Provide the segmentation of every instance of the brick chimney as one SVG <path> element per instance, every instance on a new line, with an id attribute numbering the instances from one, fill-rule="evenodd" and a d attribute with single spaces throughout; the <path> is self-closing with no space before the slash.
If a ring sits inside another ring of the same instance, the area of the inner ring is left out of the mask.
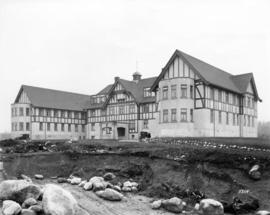
<path id="1" fill-rule="evenodd" d="M 140 82 L 138 81 L 141 80 L 141 76 L 142 76 L 139 72 L 135 72 L 134 74 L 133 72 L 133 81 L 135 81 L 136 83 Z"/>
<path id="2" fill-rule="evenodd" d="M 120 79 L 117 75 L 116 77 L 114 77 L 115 82 L 119 80 Z"/>

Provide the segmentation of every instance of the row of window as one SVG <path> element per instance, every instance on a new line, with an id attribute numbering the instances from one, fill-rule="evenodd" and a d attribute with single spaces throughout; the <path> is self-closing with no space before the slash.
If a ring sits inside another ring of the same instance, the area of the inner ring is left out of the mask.
<path id="1" fill-rule="evenodd" d="M 49 109 L 45 109 L 39 108 L 39 111 L 35 110 L 35 115 L 49 117 L 55 117 L 68 118 L 81 119 L 85 119 L 86 114 L 84 112 L 70 111 L 61 110 Z"/>
<path id="2" fill-rule="evenodd" d="M 155 95 L 155 93 L 150 91 L 150 88 L 148 87 L 143 89 L 143 93 L 144 97 L 154 97 Z"/>
<path id="3" fill-rule="evenodd" d="M 25 122 L 20 122 L 16 123 L 18 122 L 13 122 L 11 125 L 12 128 L 10 129 L 13 131 L 30 131 L 30 124 L 29 122 L 23 123 Z"/>
<path id="4" fill-rule="evenodd" d="M 188 97 L 187 93 L 188 89 L 188 85 L 184 84 L 181 84 L 180 87 L 180 98 L 186 98 Z M 170 90 L 171 90 L 170 97 L 172 99 L 177 99 L 178 97 L 177 85 L 175 84 L 176 85 L 171 85 Z M 162 89 L 162 99 L 165 100 L 169 99 L 169 88 L 168 86 L 164 86 Z M 194 88 L 191 84 L 189 90 L 190 90 L 190 94 L 189 94 L 191 99 L 193 99 L 194 95 Z"/>
<path id="5" fill-rule="evenodd" d="M 178 121 L 177 116 L 177 110 L 178 109 L 174 108 L 170 110 L 166 109 L 164 109 L 162 113 L 163 113 L 163 115 L 162 122 L 165 123 L 172 122 L 176 122 Z M 186 108 L 181 108 L 180 111 L 180 122 L 186 122 L 188 121 L 187 117 L 188 113 L 188 109 Z M 190 109 L 190 113 L 189 111 L 190 117 L 190 121 L 193 122 L 193 109 Z M 171 116 L 169 120 L 169 111 Z"/>
<path id="6" fill-rule="evenodd" d="M 30 108 L 18 107 L 20 108 L 14 107 L 11 109 L 11 113 L 12 117 L 19 116 L 30 116 Z"/>
<path id="7" fill-rule="evenodd" d="M 70 131 L 75 130 L 75 132 L 79 132 L 79 127 L 76 123 L 74 126 L 74 129 L 72 129 L 72 124 L 68 124 L 60 123 L 62 124 L 54 123 L 46 123 L 40 122 L 39 125 L 39 131 L 41 131 L 45 130 L 46 127 L 46 131 L 58 131 L 65 132 L 65 131 L 72 132 Z M 81 125 L 81 132 L 85 132 L 85 125 Z M 60 129 L 59 131 L 59 127 L 60 125 Z M 67 127 L 65 126 L 66 124 L 67 126 Z"/>
<path id="8" fill-rule="evenodd" d="M 231 124 L 230 123 L 230 114 L 232 114 L 232 125 L 239 125 L 239 116 L 238 114 L 225 112 L 225 120 L 227 125 Z M 255 125 L 255 117 L 251 116 L 246 116 L 245 114 L 244 119 L 244 126 L 250 127 L 254 127 Z M 210 122 L 213 123 L 214 121 L 214 110 L 210 110 Z M 222 111 L 218 111 L 218 123 L 221 124 L 222 122 Z"/>

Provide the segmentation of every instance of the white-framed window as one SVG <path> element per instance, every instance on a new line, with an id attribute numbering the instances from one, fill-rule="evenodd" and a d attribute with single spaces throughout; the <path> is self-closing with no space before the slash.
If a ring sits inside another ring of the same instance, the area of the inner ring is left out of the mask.
<path id="1" fill-rule="evenodd" d="M 162 89 L 162 97 L 164 100 L 168 99 L 168 86 L 164 86 Z"/>
<path id="2" fill-rule="evenodd" d="M 42 131 L 43 131 L 43 122 L 40 122 L 39 125 L 39 130 Z"/>
<path id="3" fill-rule="evenodd" d="M 163 111 L 163 122 L 166 123 L 168 122 L 168 110 L 166 109 L 164 110 Z"/>
<path id="4" fill-rule="evenodd" d="M 91 131 L 95 131 L 95 123 L 91 123 Z"/>
<path id="5" fill-rule="evenodd" d="M 172 99 L 176 99 L 177 97 L 177 85 L 172 85 L 171 88 L 171 97 Z"/>
<path id="6" fill-rule="evenodd" d="M 24 114 L 24 109 L 25 108 L 21 107 L 19 109 L 19 116 L 23 116 Z"/>
<path id="7" fill-rule="evenodd" d="M 173 109 L 171 109 L 171 122 L 176 122 L 177 120 L 177 109 L 175 108 Z"/>
<path id="8" fill-rule="evenodd" d="M 214 110 L 210 110 L 210 123 L 213 123 L 214 121 Z"/>
<path id="9" fill-rule="evenodd" d="M 19 130 L 22 131 L 24 130 L 24 123 L 23 122 L 19 122 Z"/>
<path id="10" fill-rule="evenodd" d="M 144 129 L 148 129 L 148 122 L 149 124 L 148 120 L 144 120 L 143 123 L 143 127 Z"/>
<path id="11" fill-rule="evenodd" d="M 181 122 L 187 122 L 187 108 L 181 108 L 180 117 Z"/>
<path id="12" fill-rule="evenodd" d="M 29 131 L 30 129 L 30 123 L 28 122 L 26 122 L 26 131 Z"/>
<path id="13" fill-rule="evenodd" d="M 47 131 L 50 131 L 50 123 L 47 123 Z"/>
<path id="14" fill-rule="evenodd" d="M 181 98 L 187 98 L 187 85 L 186 84 L 182 84 L 181 87 Z"/>

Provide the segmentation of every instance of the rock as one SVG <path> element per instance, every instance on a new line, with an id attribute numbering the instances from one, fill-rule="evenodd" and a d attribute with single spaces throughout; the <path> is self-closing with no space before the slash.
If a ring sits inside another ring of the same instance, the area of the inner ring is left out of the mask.
<path id="1" fill-rule="evenodd" d="M 32 183 L 32 179 L 29 177 L 23 174 L 21 174 L 20 177 L 20 179 L 23 179 L 31 183 Z"/>
<path id="2" fill-rule="evenodd" d="M 204 199 L 200 201 L 199 211 L 200 210 L 202 214 L 203 215 L 223 215 L 224 213 L 223 205 L 219 202 L 215 200 L 211 199 Z"/>
<path id="3" fill-rule="evenodd" d="M 81 182 L 78 186 L 80 187 L 84 187 L 84 185 L 88 182 L 85 180 Z"/>
<path id="4" fill-rule="evenodd" d="M 151 205 L 151 208 L 154 209 L 159 209 L 160 208 L 162 204 L 162 200 L 156 200 L 158 201 L 154 201 Z"/>
<path id="5" fill-rule="evenodd" d="M 28 209 L 23 209 L 22 208 L 21 213 L 20 215 L 36 215 L 36 212 L 32 210 Z"/>
<path id="6" fill-rule="evenodd" d="M 111 201 L 121 201 L 123 199 L 123 195 L 117 191 L 110 188 L 106 188 L 105 190 L 98 191 L 97 190 L 96 195 L 104 199 Z"/>
<path id="7" fill-rule="evenodd" d="M 136 187 L 137 188 L 138 187 L 138 183 L 136 182 L 131 182 L 132 187 Z"/>
<path id="8" fill-rule="evenodd" d="M 28 208 L 33 205 L 36 205 L 37 203 L 36 199 L 32 198 L 27 198 L 29 199 L 26 199 L 22 205 L 23 208 Z"/>
<path id="9" fill-rule="evenodd" d="M 131 187 L 131 191 L 133 192 L 137 192 L 138 191 L 137 187 L 133 187 L 135 186 Z"/>
<path id="10" fill-rule="evenodd" d="M 167 200 L 163 200 L 161 206 L 165 209 L 170 212 L 177 213 L 181 213 L 186 205 L 187 204 L 180 199 L 176 197 L 174 197 L 172 198 Z"/>
<path id="11" fill-rule="evenodd" d="M 59 177 L 57 180 L 58 183 L 68 183 L 68 180 L 65 178 Z"/>
<path id="12" fill-rule="evenodd" d="M 74 177 L 72 178 L 70 183 L 73 185 L 79 185 L 81 182 L 82 181 L 81 178 L 77 177 Z"/>
<path id="13" fill-rule="evenodd" d="M 259 207 L 259 203 L 258 199 L 251 194 L 252 193 L 246 192 L 247 193 L 241 192 L 236 195 L 233 200 L 232 207 L 235 213 L 239 214 L 242 213 L 251 213 L 258 209 Z"/>
<path id="14" fill-rule="evenodd" d="M 29 208 L 29 209 L 37 213 L 38 214 L 43 212 L 43 209 L 41 205 L 34 205 L 30 207 Z"/>
<path id="15" fill-rule="evenodd" d="M 44 176 L 40 174 L 36 174 L 34 175 L 35 179 L 39 180 L 43 180 L 44 178 Z"/>
<path id="16" fill-rule="evenodd" d="M 22 209 L 21 210 L 21 206 L 16 202 L 11 200 L 7 200 L 3 201 L 3 204 L 2 209 L 3 215 L 16 215 L 20 213 Z"/>
<path id="17" fill-rule="evenodd" d="M 65 190 L 59 186 L 52 184 L 48 184 L 45 186 L 42 203 L 43 209 L 45 214 L 60 215 L 75 215 L 78 208 L 78 206 L 77 202 L 73 196 L 72 197 L 71 193 Z"/>
<path id="18" fill-rule="evenodd" d="M 117 177 L 113 174 L 114 173 L 109 172 L 107 173 L 103 176 L 103 177 L 105 181 L 110 181 L 114 179 L 115 178 Z"/>
<path id="19" fill-rule="evenodd" d="M 117 191 L 120 192 L 121 192 L 121 187 L 117 185 L 116 185 L 111 188 Z"/>
<path id="20" fill-rule="evenodd" d="M 258 211 L 257 211 L 256 215 L 270 215 L 270 211 L 262 210 Z"/>
<path id="21" fill-rule="evenodd" d="M 5 180 L 7 181 L 3 181 L 0 185 L 0 200 L 13 200 L 21 204 L 27 199 L 30 198 L 38 199 L 41 194 L 41 190 L 39 186 L 35 185 L 30 182 L 28 182 L 25 180 Z"/>
<path id="22" fill-rule="evenodd" d="M 251 179 L 256 180 L 260 180 L 261 178 L 260 166 L 259 165 L 256 165 L 252 166 L 252 167 L 249 171 L 249 175 Z"/>
<path id="23" fill-rule="evenodd" d="M 130 187 L 131 188 L 133 186 L 131 182 L 129 181 L 127 181 L 123 183 L 123 187 Z"/>
<path id="24" fill-rule="evenodd" d="M 106 183 L 102 177 L 100 177 L 94 176 L 96 177 L 92 177 L 89 182 L 92 183 L 93 187 L 94 192 L 95 191 L 104 190 L 107 186 L 107 181 Z"/>
<path id="25" fill-rule="evenodd" d="M 132 191 L 131 187 L 124 187 L 126 186 L 122 187 L 122 191 L 125 192 L 131 192 Z"/>
<path id="26" fill-rule="evenodd" d="M 93 186 L 92 182 L 86 182 L 84 186 L 83 185 L 83 189 L 87 191 L 92 190 Z"/>

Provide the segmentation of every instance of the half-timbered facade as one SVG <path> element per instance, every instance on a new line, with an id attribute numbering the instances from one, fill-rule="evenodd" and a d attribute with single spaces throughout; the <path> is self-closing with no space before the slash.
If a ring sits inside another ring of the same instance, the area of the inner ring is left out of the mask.
<path id="1" fill-rule="evenodd" d="M 256 87 L 254 78 L 252 73 L 233 75 L 180 51 L 176 50 L 163 69 L 158 77 L 146 78 L 142 79 L 140 73 L 134 72 L 132 80 L 125 80 L 115 76 L 114 83 L 107 86 L 95 95 L 84 95 L 23 85 L 11 107 L 11 121 L 13 137 L 28 133 L 31 139 L 67 139 L 71 138 L 82 139 L 138 139 L 143 132 L 153 137 L 200 136 L 235 137 L 257 137 L 257 105 L 260 100 Z"/>

